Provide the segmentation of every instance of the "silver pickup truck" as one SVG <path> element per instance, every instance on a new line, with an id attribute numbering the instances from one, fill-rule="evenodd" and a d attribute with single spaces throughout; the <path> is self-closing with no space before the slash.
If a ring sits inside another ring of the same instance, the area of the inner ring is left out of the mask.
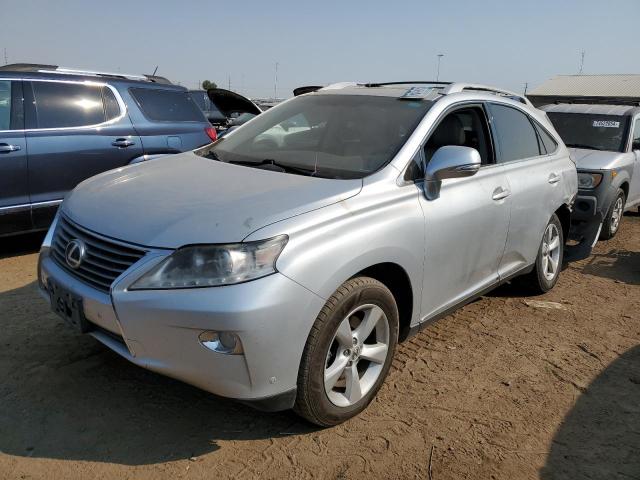
<path id="1" fill-rule="evenodd" d="M 640 106 L 597 104 L 577 104 L 561 103 L 540 107 L 548 116 L 570 151 L 572 158 L 576 161 L 578 172 L 579 190 L 572 218 L 574 228 L 591 223 L 601 224 L 599 240 L 607 240 L 614 237 L 619 230 L 623 212 L 640 207 Z M 593 222 L 593 218 L 598 218 L 598 222 Z"/>

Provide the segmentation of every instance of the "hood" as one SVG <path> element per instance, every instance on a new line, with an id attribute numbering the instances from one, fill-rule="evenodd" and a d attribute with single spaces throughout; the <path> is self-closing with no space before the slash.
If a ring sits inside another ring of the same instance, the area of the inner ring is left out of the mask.
<path id="1" fill-rule="evenodd" d="M 228 118 L 232 117 L 232 115 L 239 115 L 246 113 L 257 115 L 261 113 L 261 109 L 249 99 L 232 91 L 218 88 L 207 89 L 207 94 L 212 103 L 217 107 L 220 112 Z"/>
<path id="2" fill-rule="evenodd" d="M 362 180 L 335 180 L 288 174 L 249 167 L 228 164 L 198 156 L 190 151 L 106 172 L 82 182 L 64 201 L 62 210 L 71 220 L 88 229 L 113 238 L 150 247 L 173 248 L 196 243 L 228 243 L 241 241 L 257 229 L 284 219 L 326 206 L 357 194 L 362 188 Z"/>
<path id="3" fill-rule="evenodd" d="M 570 156 L 576 163 L 577 169 L 594 170 L 604 170 L 618 167 L 628 154 L 619 152 L 594 150 L 573 148 L 569 148 Z"/>

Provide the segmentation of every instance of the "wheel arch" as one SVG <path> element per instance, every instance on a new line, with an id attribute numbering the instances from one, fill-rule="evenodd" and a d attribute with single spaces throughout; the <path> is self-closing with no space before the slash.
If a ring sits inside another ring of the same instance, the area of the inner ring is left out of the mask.
<path id="1" fill-rule="evenodd" d="M 391 292 L 397 304 L 399 315 L 399 341 L 402 341 L 408 337 L 413 315 L 414 307 L 414 295 L 413 290 L 409 276 L 405 269 L 396 263 L 390 262 L 383 262 L 366 268 L 358 272 L 350 278 L 365 276 L 373 278 L 384 284 Z"/>
<path id="2" fill-rule="evenodd" d="M 562 226 L 563 237 L 565 244 L 568 238 L 571 222 L 571 211 L 568 205 L 563 204 L 554 212 L 558 217 Z"/>

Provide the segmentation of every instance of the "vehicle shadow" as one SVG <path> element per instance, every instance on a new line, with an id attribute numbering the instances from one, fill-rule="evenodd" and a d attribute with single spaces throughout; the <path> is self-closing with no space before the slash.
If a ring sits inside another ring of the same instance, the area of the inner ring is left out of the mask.
<path id="1" fill-rule="evenodd" d="M 640 345 L 629 350 L 612 363 L 595 379 L 578 399 L 574 407 L 557 430 L 545 465 L 541 471 L 541 479 L 546 480 L 563 480 L 589 478 L 597 479 L 630 478 L 640 478 Z"/>
<path id="2" fill-rule="evenodd" d="M 581 268 L 582 272 L 587 274 L 606 278 L 631 285 L 640 285 L 640 252 L 632 252 L 627 250 L 613 249 L 606 253 L 593 253 L 587 264 Z"/>
<path id="3" fill-rule="evenodd" d="M 238 403 L 215 396 L 177 381 L 158 375 L 131 364 L 106 348 L 90 336 L 77 334 L 48 310 L 48 304 L 38 295 L 34 282 L 26 286 L 0 293 L 0 344 L 2 348 L 0 367 L 0 451 L 8 455 L 54 459 L 82 460 L 131 465 L 152 464 L 190 458 L 216 451 L 220 440 L 251 440 L 309 433 L 316 429 L 289 412 L 265 414 Z"/>
<path id="4" fill-rule="evenodd" d="M 46 232 L 40 232 L 30 233 L 0 238 L 0 259 L 26 254 L 38 252 L 45 236 Z"/>

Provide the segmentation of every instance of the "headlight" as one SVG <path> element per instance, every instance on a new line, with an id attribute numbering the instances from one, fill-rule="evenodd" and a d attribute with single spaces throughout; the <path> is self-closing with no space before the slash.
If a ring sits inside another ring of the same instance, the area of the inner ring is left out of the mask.
<path id="1" fill-rule="evenodd" d="M 592 189 L 597 187 L 602 181 L 603 175 L 599 173 L 594 173 L 578 172 L 578 184 L 579 188 L 588 189 Z"/>
<path id="2" fill-rule="evenodd" d="M 286 234 L 266 240 L 261 241 L 224 245 L 197 245 L 180 248 L 136 281 L 129 289 L 135 290 L 144 289 L 170 289 L 208 287 L 236 284 L 266 276 L 276 271 L 275 264 L 288 239 Z"/>

